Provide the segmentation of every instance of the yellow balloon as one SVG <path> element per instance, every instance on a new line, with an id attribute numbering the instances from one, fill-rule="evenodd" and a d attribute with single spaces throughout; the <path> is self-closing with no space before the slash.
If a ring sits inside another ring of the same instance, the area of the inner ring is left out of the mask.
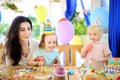
<path id="1" fill-rule="evenodd" d="M 37 6 L 36 11 L 36 17 L 40 22 L 44 22 L 48 15 L 48 14 L 47 10 L 45 6 Z"/>
<path id="2" fill-rule="evenodd" d="M 74 36 L 72 40 L 70 41 L 70 45 L 80 45 L 81 44 L 81 40 L 80 40 L 79 36 Z"/>

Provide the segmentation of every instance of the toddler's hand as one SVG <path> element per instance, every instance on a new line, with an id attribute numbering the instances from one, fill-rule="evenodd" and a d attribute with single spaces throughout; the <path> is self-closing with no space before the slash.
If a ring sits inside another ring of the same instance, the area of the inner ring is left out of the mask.
<path id="1" fill-rule="evenodd" d="M 36 61 L 41 62 L 41 61 L 45 61 L 44 57 L 42 56 L 38 56 L 40 57 L 37 57 Z"/>
<path id="2" fill-rule="evenodd" d="M 55 58 L 52 63 L 52 66 L 56 67 L 60 66 L 58 64 L 58 59 Z"/>
<path id="3" fill-rule="evenodd" d="M 53 64 L 57 64 L 58 62 L 57 58 L 56 60 L 55 58 L 52 63 Z"/>
<path id="4" fill-rule="evenodd" d="M 93 47 L 94 46 L 90 43 L 88 44 L 87 44 L 85 49 L 85 53 L 89 52 Z"/>
<path id="5" fill-rule="evenodd" d="M 44 66 L 45 62 L 45 58 L 42 56 L 38 56 L 40 57 L 37 57 L 36 61 L 37 61 L 39 66 Z"/>

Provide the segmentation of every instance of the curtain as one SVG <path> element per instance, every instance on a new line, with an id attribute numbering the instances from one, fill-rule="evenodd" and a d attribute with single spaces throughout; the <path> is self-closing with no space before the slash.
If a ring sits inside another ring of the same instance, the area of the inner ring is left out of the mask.
<path id="1" fill-rule="evenodd" d="M 77 4 L 76 0 L 66 0 L 66 10 L 65 15 L 67 19 L 71 21 L 73 19 L 72 15 L 73 16 L 76 11 L 76 8 Z"/>
<path id="2" fill-rule="evenodd" d="M 120 17 L 120 3 L 119 5 L 120 1 L 120 0 L 110 0 L 109 7 L 109 45 L 112 52 L 112 56 L 115 57 L 119 57 L 120 59 L 120 19 L 119 21 Z"/>

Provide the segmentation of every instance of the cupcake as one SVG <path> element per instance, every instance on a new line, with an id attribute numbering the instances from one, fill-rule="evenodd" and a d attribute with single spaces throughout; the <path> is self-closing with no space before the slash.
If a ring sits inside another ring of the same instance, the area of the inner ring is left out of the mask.
<path id="1" fill-rule="evenodd" d="M 56 76 L 55 80 L 65 80 L 65 73 L 64 69 L 60 67 L 60 69 L 59 67 L 56 71 Z"/>
<path id="2" fill-rule="evenodd" d="M 95 70 L 93 69 L 88 69 L 84 77 L 84 80 L 97 80 L 97 75 L 96 77 Z"/>

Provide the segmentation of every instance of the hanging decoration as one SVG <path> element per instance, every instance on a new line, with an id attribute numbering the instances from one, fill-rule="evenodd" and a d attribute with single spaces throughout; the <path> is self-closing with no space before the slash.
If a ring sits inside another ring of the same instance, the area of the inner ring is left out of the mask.
<path id="1" fill-rule="evenodd" d="M 70 22 L 73 18 L 72 14 L 73 16 L 76 11 L 77 4 L 77 0 L 66 0 L 66 7 L 65 16 Z"/>
<path id="2" fill-rule="evenodd" d="M 19 9 L 14 3 L 10 2 L 3 2 L 1 5 L 3 8 L 12 10 L 16 12 L 20 12 L 22 13 L 24 12 L 19 10 Z"/>
<path id="3" fill-rule="evenodd" d="M 83 13 L 84 15 L 85 20 L 88 27 L 90 24 L 90 19 L 89 21 L 90 14 L 87 14 Z M 80 0 L 82 9 L 84 12 L 85 9 L 84 4 L 82 0 Z"/>

